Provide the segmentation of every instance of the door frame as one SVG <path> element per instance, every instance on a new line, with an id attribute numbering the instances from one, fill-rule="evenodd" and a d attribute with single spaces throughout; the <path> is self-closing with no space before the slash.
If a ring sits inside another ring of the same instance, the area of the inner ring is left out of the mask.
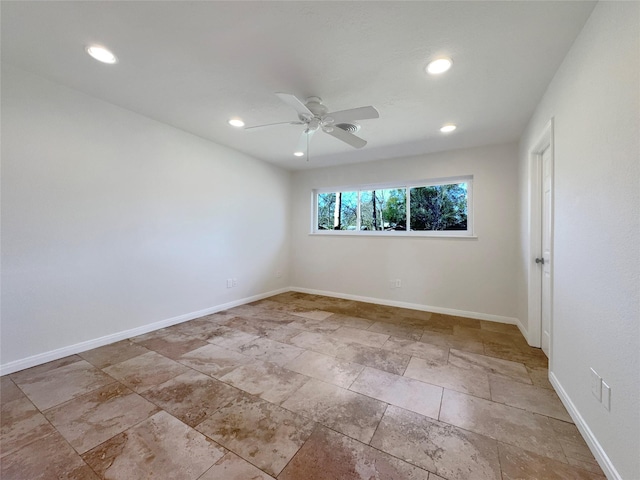
<path id="1" fill-rule="evenodd" d="M 528 343 L 532 346 L 540 348 L 542 335 L 542 270 L 534 260 L 542 254 L 542 154 L 546 149 L 550 149 L 552 170 L 551 215 L 551 251 L 553 255 L 553 236 L 554 224 L 553 211 L 555 183 L 554 178 L 554 121 L 553 116 L 543 129 L 538 139 L 529 152 L 528 190 L 529 202 L 528 215 L 529 237 L 527 256 L 528 304 Z M 552 261 L 550 271 L 551 281 L 550 296 L 550 334 L 552 339 L 553 325 L 553 277 L 554 267 Z M 549 350 L 549 363 L 551 366 L 552 346 L 553 341 L 550 341 Z"/>

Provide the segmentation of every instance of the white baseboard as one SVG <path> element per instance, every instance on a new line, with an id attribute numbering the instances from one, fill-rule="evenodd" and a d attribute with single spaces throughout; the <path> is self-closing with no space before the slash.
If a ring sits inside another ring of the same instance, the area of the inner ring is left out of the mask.
<path id="1" fill-rule="evenodd" d="M 118 332 L 83 342 L 17 360 L 0 365 L 0 376 L 12 373 L 78 353 L 106 345 L 180 323 L 202 317 L 214 313 L 282 293 L 290 291 L 289 287 L 279 289 L 226 303 L 205 309 L 162 320 L 131 329 Z"/>
<path id="2" fill-rule="evenodd" d="M 464 317 L 501 323 L 517 325 L 522 331 L 522 326 L 517 318 L 453 309 L 427 305 L 410 303 L 384 299 L 319 290 L 296 287 L 291 287 L 290 290 L 296 292 L 327 296 L 332 297 L 383 305 L 442 314 Z"/>
<path id="3" fill-rule="evenodd" d="M 516 325 L 527 342 L 530 346 L 534 346 L 530 343 L 528 331 L 524 326 L 520 320 L 521 319 L 516 319 Z"/>
<path id="4" fill-rule="evenodd" d="M 604 473 L 609 480 L 622 480 L 622 478 L 616 469 L 584 419 L 580 414 L 568 395 L 553 372 L 549 371 L 549 379 L 558 395 L 590 449 Z"/>

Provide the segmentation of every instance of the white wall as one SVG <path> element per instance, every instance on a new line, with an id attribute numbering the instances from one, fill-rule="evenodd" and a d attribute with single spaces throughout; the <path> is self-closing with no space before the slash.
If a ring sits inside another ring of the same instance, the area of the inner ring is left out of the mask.
<path id="1" fill-rule="evenodd" d="M 504 321 L 513 321 L 516 314 L 515 275 L 517 216 L 517 145 L 504 145 L 452 151 L 421 156 L 297 172 L 292 176 L 292 284 L 297 287 L 413 304 L 497 317 Z M 419 237 L 378 237 L 309 235 L 311 222 L 311 189 L 359 184 L 430 179 L 461 175 L 474 175 L 473 191 L 475 214 L 475 233 L 478 239 Z M 389 281 L 396 278 L 402 279 L 402 289 L 390 289 Z"/>
<path id="2" fill-rule="evenodd" d="M 583 422 L 582 426 L 600 452 L 609 475 L 631 480 L 640 478 L 640 195 L 640 97 L 640 36 L 640 4 L 636 2 L 601 2 L 596 7 L 546 92 L 521 140 L 519 157 L 521 185 L 526 186 L 528 153 L 550 118 L 555 117 L 555 203 L 553 327 L 551 370 L 559 390 Z M 606 411 L 590 393 L 589 367 L 594 368 L 612 388 L 611 411 Z M 520 314 L 524 320 L 527 309 L 524 278 L 530 266 L 527 237 L 523 233 L 520 257 Z M 521 190 L 522 233 L 526 231 L 527 191 Z"/>
<path id="3" fill-rule="evenodd" d="M 290 174 L 273 166 L 3 64 L 2 89 L 2 365 L 47 352 L 288 286 Z M 238 288 L 226 289 L 228 277 L 238 278 Z"/>

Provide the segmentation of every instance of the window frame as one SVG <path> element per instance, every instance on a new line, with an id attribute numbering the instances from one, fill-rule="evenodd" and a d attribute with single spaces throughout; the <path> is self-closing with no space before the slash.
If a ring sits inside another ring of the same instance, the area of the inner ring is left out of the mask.
<path id="1" fill-rule="evenodd" d="M 360 184 L 318 188 L 312 189 L 311 201 L 311 235 L 366 236 L 395 237 L 435 237 L 444 238 L 448 237 L 465 238 L 475 238 L 474 229 L 473 175 L 464 175 L 462 176 L 448 177 L 416 181 L 392 182 L 369 184 Z M 467 183 L 467 230 L 434 230 L 414 231 L 410 230 L 410 188 L 455 184 Z M 406 230 L 383 231 L 367 230 L 361 230 L 361 191 L 383 190 L 384 189 L 405 189 L 406 205 Z M 356 192 L 358 200 L 356 230 L 318 230 L 318 195 L 325 193 L 336 193 L 339 192 Z"/>

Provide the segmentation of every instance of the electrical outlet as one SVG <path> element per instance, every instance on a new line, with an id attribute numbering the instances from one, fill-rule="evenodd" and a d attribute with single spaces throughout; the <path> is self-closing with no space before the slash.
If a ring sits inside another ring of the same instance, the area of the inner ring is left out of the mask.
<path id="1" fill-rule="evenodd" d="M 591 379 L 591 391 L 595 398 L 600 402 L 602 401 L 602 379 L 593 368 L 590 369 L 591 373 L 590 377 Z"/>
<path id="2" fill-rule="evenodd" d="M 602 381 L 602 403 L 604 407 L 607 411 L 610 411 L 611 392 L 611 388 L 610 387 L 606 382 Z"/>
<path id="3" fill-rule="evenodd" d="M 233 286 L 233 281 L 230 277 L 228 280 L 227 278 L 227 288 L 232 288 Z"/>
<path id="4" fill-rule="evenodd" d="M 238 283 L 238 282 L 237 278 L 233 278 L 232 281 L 232 285 L 233 287 L 237 287 Z"/>
<path id="5" fill-rule="evenodd" d="M 395 282 L 395 288 L 401 288 L 402 286 L 401 279 L 396 279 Z"/>

